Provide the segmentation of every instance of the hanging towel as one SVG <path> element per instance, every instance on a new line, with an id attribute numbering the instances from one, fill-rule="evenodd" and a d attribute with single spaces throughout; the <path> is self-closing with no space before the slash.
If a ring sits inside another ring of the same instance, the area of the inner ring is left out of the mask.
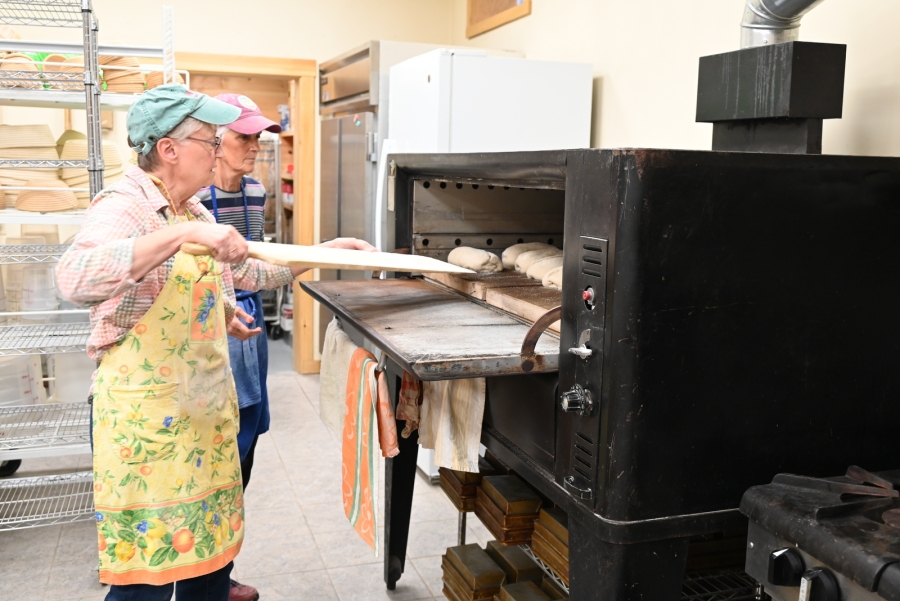
<path id="1" fill-rule="evenodd" d="M 422 382 L 423 400 L 420 411 L 419 442 L 424 448 L 435 449 L 434 463 L 438 466 L 454 470 L 477 473 L 481 432 L 485 401 L 485 378 L 480 378 L 429 382 Z"/>
<path id="2" fill-rule="evenodd" d="M 320 416 L 322 420 L 337 440 L 341 439 L 346 408 L 347 377 L 352 355 L 358 348 L 343 330 L 338 319 L 333 319 L 328 325 L 324 342 L 321 360 L 320 379 Z"/>
<path id="3" fill-rule="evenodd" d="M 404 371 L 400 390 L 396 416 L 398 420 L 405 421 L 405 426 L 401 434 L 402 438 L 409 438 L 413 431 L 419 428 L 420 414 L 420 409 L 423 399 L 421 382 L 409 373 Z"/>
<path id="4" fill-rule="evenodd" d="M 376 435 L 384 457 L 393 457 L 399 453 L 395 418 L 384 373 L 378 373 L 375 356 L 359 347 L 352 355 L 347 379 L 346 406 L 342 440 L 342 492 L 345 514 L 362 539 L 374 549 L 377 558 L 379 546 L 379 529 L 377 515 L 378 483 L 380 474 L 376 472 L 375 440 Z"/>
<path id="5" fill-rule="evenodd" d="M 377 387 L 376 410 L 378 422 L 379 443 L 383 457 L 387 458 L 394 457 L 399 454 L 399 444 L 397 436 L 396 419 L 391 400 L 385 372 L 384 370 L 377 372 Z"/>

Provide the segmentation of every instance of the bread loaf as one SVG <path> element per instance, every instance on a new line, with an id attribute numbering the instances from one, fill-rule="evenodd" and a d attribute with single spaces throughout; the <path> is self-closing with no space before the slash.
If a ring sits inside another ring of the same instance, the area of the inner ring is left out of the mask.
<path id="1" fill-rule="evenodd" d="M 547 248 L 528 251 L 522 253 L 515 259 L 515 270 L 521 273 L 526 273 L 531 264 L 538 260 L 548 257 L 562 255 L 562 251 L 554 247 Z"/>
<path id="2" fill-rule="evenodd" d="M 557 289 L 562 289 L 563 267 L 557 267 L 545 273 L 542 279 L 542 285 L 545 287 Z"/>
<path id="3" fill-rule="evenodd" d="M 504 269 L 511 270 L 515 268 L 515 263 L 518 256 L 527 251 L 543 249 L 556 248 L 551 245 L 539 242 L 530 242 L 526 243 L 521 243 L 513 245 L 505 249 L 502 254 L 502 262 Z"/>
<path id="4" fill-rule="evenodd" d="M 545 274 L 551 270 L 557 268 L 562 267 L 563 263 L 563 256 L 551 256 L 535 261 L 528 269 L 526 274 L 529 278 L 542 281 Z"/>
<path id="5" fill-rule="evenodd" d="M 503 266 L 499 257 L 496 255 L 487 251 L 471 247 L 458 247 L 450 252 L 448 258 L 448 262 L 454 265 L 467 268 L 477 272 L 498 272 L 503 271 Z"/>

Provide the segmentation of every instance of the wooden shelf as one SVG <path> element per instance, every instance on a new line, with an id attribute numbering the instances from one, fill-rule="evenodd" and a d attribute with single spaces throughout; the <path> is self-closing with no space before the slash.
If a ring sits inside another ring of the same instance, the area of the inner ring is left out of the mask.
<path id="1" fill-rule="evenodd" d="M 294 134 L 293 131 L 282 131 L 279 135 L 283 138 L 293 138 Z"/>

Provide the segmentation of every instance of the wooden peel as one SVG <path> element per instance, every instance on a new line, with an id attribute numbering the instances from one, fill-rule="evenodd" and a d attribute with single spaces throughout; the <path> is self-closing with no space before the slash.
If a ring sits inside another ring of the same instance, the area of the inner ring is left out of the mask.
<path id="1" fill-rule="evenodd" d="M 331 248 L 318 246 L 305 246 L 259 242 L 248 242 L 249 256 L 272 264 L 290 267 L 322 268 L 346 270 L 378 270 L 399 272 L 444 273 L 475 273 L 468 269 L 425 256 Z M 181 245 L 181 251 L 194 255 L 211 255 L 209 247 L 193 243 L 185 243 Z"/>

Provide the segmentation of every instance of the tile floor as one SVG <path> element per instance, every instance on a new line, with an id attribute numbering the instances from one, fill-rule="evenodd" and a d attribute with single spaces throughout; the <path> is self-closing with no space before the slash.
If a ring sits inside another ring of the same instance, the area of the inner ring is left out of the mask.
<path id="1" fill-rule="evenodd" d="M 349 601 L 442 599 L 440 557 L 446 547 L 456 544 L 457 513 L 438 486 L 417 478 L 406 570 L 394 591 L 387 591 L 383 581 L 383 564 L 352 530 L 343 514 L 340 480 L 340 448 L 318 417 L 318 376 L 303 376 L 285 371 L 269 374 L 269 391 L 272 414 L 272 430 L 260 439 L 252 479 L 246 493 L 247 533 L 243 548 L 235 563 L 234 577 L 259 589 L 262 601 Z M 0 533 L 0 597 L 3 601 L 26 600 L 104 600 L 105 594 L 96 577 L 96 533 L 93 521 L 65 525 Z M 90 469 L 89 455 L 25 461 L 16 477 Z M 467 540 L 485 545 L 491 536 L 479 521 L 470 516 Z"/>

